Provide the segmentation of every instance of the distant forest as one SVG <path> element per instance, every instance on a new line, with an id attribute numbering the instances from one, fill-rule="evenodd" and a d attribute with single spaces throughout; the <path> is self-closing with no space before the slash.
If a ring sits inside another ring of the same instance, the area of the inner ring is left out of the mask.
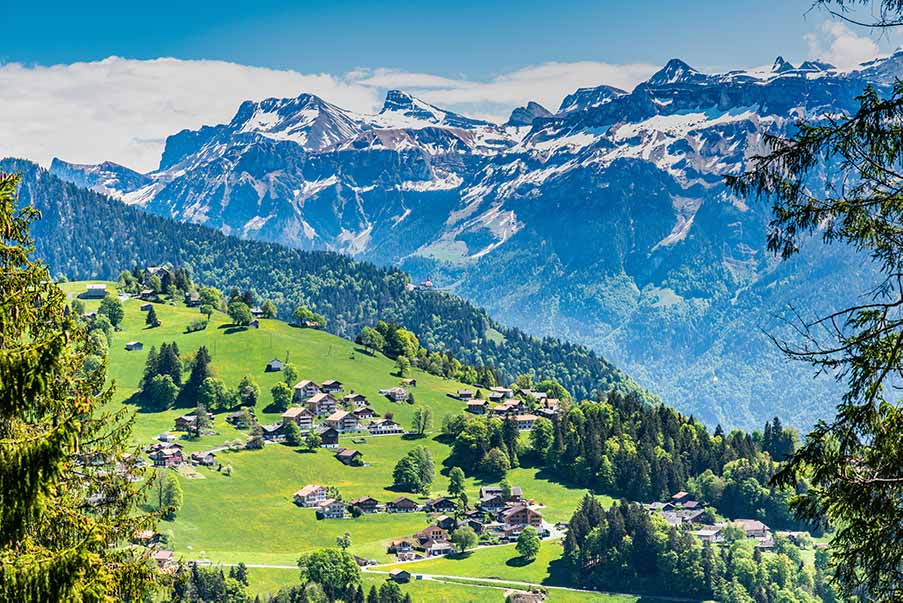
<path id="1" fill-rule="evenodd" d="M 274 244 L 238 239 L 199 225 L 181 223 L 152 215 L 109 198 L 62 181 L 30 161 L 0 160 L 0 171 L 21 173 L 20 204 L 30 203 L 42 212 L 42 218 L 33 228 L 37 256 L 47 262 L 53 274 L 75 279 L 116 279 L 123 269 L 167 263 L 189 267 L 194 281 L 223 289 L 235 287 L 253 291 L 258 298 L 274 301 L 280 317 L 288 319 L 296 306 L 304 305 L 328 318 L 327 331 L 351 339 L 365 326 L 373 326 L 379 319 L 395 322 L 414 332 L 427 349 L 450 352 L 467 364 L 494 367 L 504 382 L 513 382 L 518 374 L 530 374 L 537 380 L 556 379 L 578 399 L 595 398 L 606 391 L 639 392 L 640 388 L 617 368 L 588 348 L 551 338 L 539 339 L 495 323 L 483 310 L 455 296 L 436 291 L 410 289 L 408 275 L 396 269 L 383 268 L 336 253 L 303 251 Z"/>

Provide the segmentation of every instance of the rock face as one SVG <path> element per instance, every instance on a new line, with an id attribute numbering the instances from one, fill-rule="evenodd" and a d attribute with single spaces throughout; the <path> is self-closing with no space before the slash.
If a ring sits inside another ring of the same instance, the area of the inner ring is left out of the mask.
<path id="1" fill-rule="evenodd" d="M 825 309 L 856 293 L 863 275 L 851 253 L 814 244 L 807 256 L 779 263 L 765 250 L 769 205 L 732 197 L 722 184 L 724 174 L 741 171 L 747 154 L 760 148 L 764 132 L 788 132 L 798 118 L 852 109 L 867 82 L 886 90 L 903 70 L 903 55 L 897 54 L 845 72 L 812 60 L 795 67 L 779 57 L 772 68 L 705 75 L 676 58 L 630 92 L 606 86 L 581 89 L 565 98 L 555 115 L 534 102 L 514 111 L 505 127 L 447 112 L 401 91 L 390 91 L 378 115 L 352 114 L 311 95 L 243 103 L 230 123 L 177 133 L 167 139 L 159 170 L 143 176 L 109 163 L 93 168 L 54 162 L 53 173 L 88 187 L 101 187 L 154 213 L 205 224 L 239 236 L 275 241 L 298 247 L 333 249 L 380 263 L 395 264 L 488 307 L 497 317 L 537 334 L 562 336 L 595 346 L 673 404 L 714 425 L 757 427 L 774 413 L 803 427 L 834 407 L 832 384 L 808 379 L 808 370 L 781 359 L 761 330 L 782 332 L 772 317 L 791 301 Z"/>

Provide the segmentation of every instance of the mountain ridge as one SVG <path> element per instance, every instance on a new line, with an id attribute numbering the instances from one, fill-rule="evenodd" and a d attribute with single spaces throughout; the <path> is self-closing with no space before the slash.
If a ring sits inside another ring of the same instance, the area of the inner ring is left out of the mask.
<path id="1" fill-rule="evenodd" d="M 607 87 L 583 88 L 568 96 L 554 115 L 537 112 L 530 122 L 503 126 L 461 117 L 399 91 L 390 91 L 384 110 L 374 116 L 338 113 L 319 103 L 308 121 L 291 118 L 293 140 L 277 119 L 260 119 L 184 131 L 168 139 L 160 170 L 144 175 L 153 182 L 127 192 L 103 189 L 152 213 L 211 226 L 229 234 L 287 244 L 304 249 L 332 249 L 385 265 L 394 265 L 480 303 L 506 320 L 538 335 L 565 334 L 612 357 L 654 389 L 706 421 L 749 427 L 790 407 L 790 421 L 803 427 L 829 412 L 836 390 L 824 380 L 808 383 L 801 368 L 792 368 L 768 350 L 764 333 L 748 342 L 749 353 L 716 354 L 743 332 L 767 330 L 790 298 L 811 299 L 811 287 L 830 261 L 849 268 L 860 259 L 843 249 L 814 250 L 815 259 L 780 264 L 768 253 L 765 243 L 770 213 L 766 205 L 734 197 L 722 186 L 723 175 L 741 170 L 748 155 L 761 147 L 764 135 L 791 132 L 799 118 L 855 109 L 857 97 L 868 83 L 887 90 L 895 74 L 903 74 L 903 52 L 846 72 L 816 61 L 793 66 L 779 57 L 771 68 L 705 75 L 677 58 L 629 92 Z M 329 146 L 307 149 L 315 123 L 333 140 L 343 120 L 348 117 L 347 138 Z M 54 172 L 91 186 L 93 173 L 58 164 Z M 792 284 L 789 298 L 766 287 L 780 278 Z M 814 300 L 817 309 L 846 298 L 835 290 L 831 298 Z"/>

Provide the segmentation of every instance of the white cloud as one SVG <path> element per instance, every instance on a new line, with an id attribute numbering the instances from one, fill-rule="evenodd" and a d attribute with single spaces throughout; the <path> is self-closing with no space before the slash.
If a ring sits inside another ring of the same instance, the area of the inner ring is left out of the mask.
<path id="1" fill-rule="evenodd" d="M 385 88 L 403 88 L 443 107 L 476 116 L 503 119 L 516 106 L 533 99 L 554 110 L 563 97 L 579 87 L 607 84 L 629 89 L 656 70 L 651 65 L 615 65 L 597 62 L 547 63 L 504 74 L 485 82 L 385 69 L 359 69 L 345 75 L 309 74 L 249 66 L 219 61 L 189 61 L 167 58 L 144 61 L 111 57 L 102 61 L 51 66 L 0 65 L 0 156 L 26 157 L 47 165 L 54 156 L 78 163 L 97 163 L 108 159 L 145 172 L 157 167 L 165 137 L 186 128 L 229 121 L 243 100 L 271 97 L 293 97 L 302 92 L 313 93 L 344 108 L 358 112 L 374 112 L 380 107 Z"/>
<path id="2" fill-rule="evenodd" d="M 816 32 L 807 33 L 804 38 L 808 45 L 811 57 L 824 60 L 841 69 L 848 69 L 856 67 L 861 63 L 874 58 L 879 55 L 879 47 L 876 41 L 867 35 L 859 35 L 844 23 L 837 21 L 824 21 Z"/>

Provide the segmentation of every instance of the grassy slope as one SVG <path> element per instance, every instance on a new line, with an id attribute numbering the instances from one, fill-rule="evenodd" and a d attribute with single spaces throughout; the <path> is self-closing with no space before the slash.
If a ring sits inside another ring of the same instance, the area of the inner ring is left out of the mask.
<path id="1" fill-rule="evenodd" d="M 175 522 L 161 522 L 160 531 L 172 532 L 174 549 L 188 559 L 206 558 L 216 561 L 267 564 L 293 564 L 301 551 L 334 544 L 335 537 L 348 530 L 353 539 L 352 553 L 386 562 L 385 541 L 412 533 L 427 524 L 426 514 L 395 515 L 381 514 L 356 519 L 316 521 L 312 512 L 292 505 L 291 494 L 307 482 L 338 486 L 346 499 L 367 494 L 384 501 L 398 495 L 389 489 L 394 462 L 413 446 L 427 445 L 438 464 L 450 454 L 448 446 L 430 437 L 418 441 L 384 435 L 357 446 L 346 439 L 344 444 L 360 449 L 368 466 L 359 468 L 344 467 L 326 450 L 306 454 L 282 445 L 268 445 L 264 450 L 221 453 L 219 460 L 234 467 L 232 478 L 202 467 L 197 473 L 204 479 L 181 479 L 186 501 Z M 345 383 L 345 388 L 366 394 L 378 413 L 393 412 L 402 425 L 409 425 L 414 406 L 395 404 L 379 396 L 377 390 L 399 383 L 390 358 L 365 355 L 352 343 L 323 332 L 294 328 L 275 320 L 262 320 L 260 329 L 229 333 L 227 316 L 216 313 L 206 331 L 184 334 L 185 325 L 200 316 L 196 309 L 160 304 L 154 306 L 163 326 L 146 329 L 140 301 L 127 300 L 121 332 L 116 333 L 109 355 L 109 374 L 117 386 L 114 402 L 117 406 L 134 394 L 150 347 L 176 340 L 183 355 L 204 345 L 211 351 L 213 371 L 231 387 L 249 373 L 262 388 L 257 414 L 264 422 L 275 421 L 279 416 L 262 412 L 270 400 L 269 390 L 280 376 L 263 372 L 266 362 L 275 356 L 298 365 L 302 377 L 320 381 L 333 377 Z M 546 505 L 545 516 L 551 521 L 567 520 L 584 491 L 542 479 L 535 469 L 515 469 L 508 479 L 524 488 L 525 493 Z M 445 395 L 462 385 L 415 370 L 418 386 L 413 390 L 418 405 L 430 405 L 437 425 L 445 414 L 460 412 L 461 404 Z M 162 432 L 172 429 L 173 420 L 184 408 L 157 413 L 137 413 L 135 439 L 143 445 Z M 245 435 L 218 418 L 215 422 L 217 434 L 184 443 L 187 451 L 204 450 Z M 125 352 L 123 343 L 136 339 L 146 344 L 143 351 Z M 84 290 L 84 283 L 67 283 L 63 288 L 74 295 Z M 444 491 L 448 479 L 440 473 L 434 484 L 434 492 Z M 480 483 L 469 479 L 469 500 L 475 500 Z M 503 564 L 499 572 L 504 578 L 517 579 L 518 572 L 510 573 Z M 99 301 L 85 301 L 88 311 L 96 309 Z"/>

